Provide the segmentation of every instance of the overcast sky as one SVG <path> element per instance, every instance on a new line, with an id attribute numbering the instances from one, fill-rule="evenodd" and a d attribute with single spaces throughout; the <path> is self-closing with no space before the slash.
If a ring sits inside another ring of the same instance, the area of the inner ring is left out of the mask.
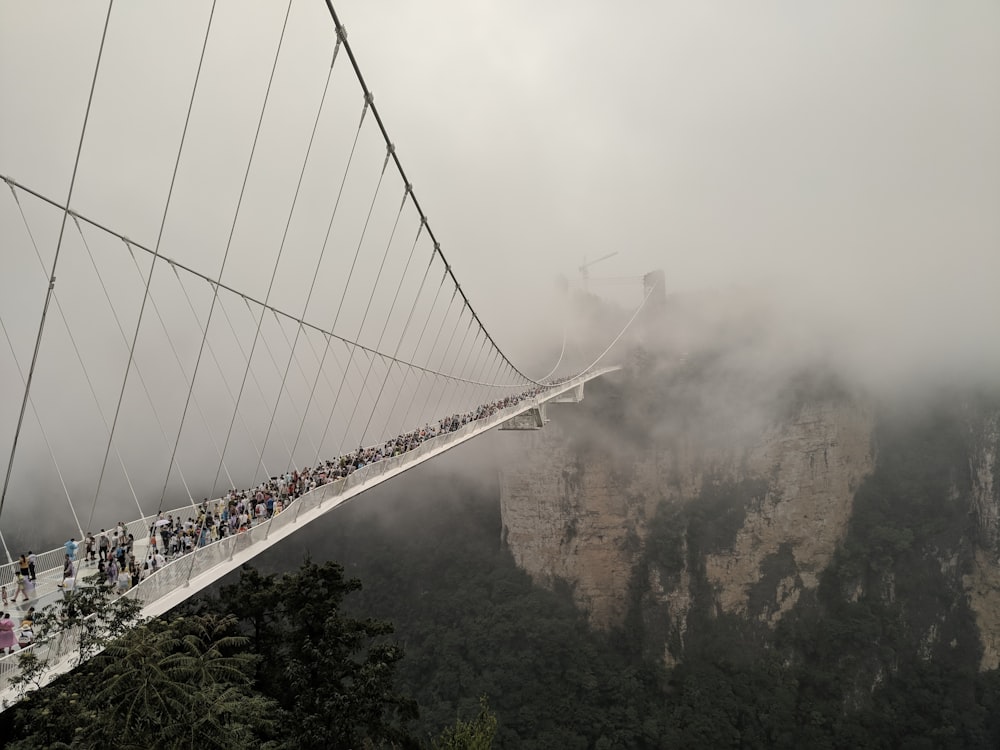
<path id="1" fill-rule="evenodd" d="M 814 324 L 839 343 L 844 359 L 905 370 L 937 367 L 997 371 L 1000 267 L 1000 4 L 994 0 L 869 2 L 592 2 L 585 0 L 340 0 L 336 7 L 403 166 L 457 277 L 483 319 L 515 361 L 559 346 L 557 278 L 580 283 L 579 265 L 615 251 L 617 255 L 592 267 L 592 276 L 632 277 L 663 268 L 669 293 L 749 287 L 766 290 L 790 322 Z M 334 30 L 321 0 L 295 0 L 242 207 L 235 209 L 286 8 L 283 2 L 219 1 L 166 222 L 163 216 L 209 12 L 208 1 L 131 0 L 114 6 L 72 200 L 75 210 L 208 275 L 218 275 L 232 230 L 234 252 L 222 280 L 263 299 L 286 224 L 289 248 L 276 277 L 273 302 L 299 314 L 362 110 L 359 88 L 344 56 L 338 58 L 292 222 L 289 210 L 334 48 Z M 66 199 L 107 7 L 106 3 L 0 0 L 0 172 L 61 203 Z M 305 313 L 322 323 L 333 316 L 383 162 L 385 148 L 370 116 L 362 128 L 333 237 L 341 242 L 322 266 L 324 283 Z M 0 198 L 0 311 L 22 359 L 30 355 L 45 285 L 18 210 L 7 189 Z M 386 253 L 389 269 L 399 273 L 419 223 L 411 208 L 399 213 L 404 186 L 390 167 L 376 205 L 367 259 Z M 70 232 L 59 288 L 72 315 L 97 309 L 80 238 Z M 89 230 L 89 239 L 127 308 L 137 310 L 142 291 L 120 243 Z M 57 244 L 60 214 L 21 194 L 23 210 L 46 260 Z M 340 329 L 353 336 L 378 264 L 370 261 L 352 282 Z M 639 282 L 613 288 L 623 304 L 639 302 Z M 0 373 L 12 383 L 18 378 L 5 348 Z M 4 430 L 19 403 L 3 404 Z M 398 238 L 386 240 L 396 215 L 401 217 Z M 198 341 L 191 324 L 179 338 Z"/>
<path id="2" fill-rule="evenodd" d="M 938 344 L 973 330 L 990 349 L 1000 315 L 995 285 L 1000 275 L 1000 4 L 993 2 L 627 2 L 348 2 L 341 10 L 371 85 L 420 187 L 421 194 L 470 286 L 512 269 L 573 276 L 582 259 L 617 249 L 619 256 L 593 268 L 595 275 L 633 274 L 665 268 L 669 291 L 768 281 L 802 289 L 816 306 L 841 307 L 835 314 L 849 328 L 887 317 L 893 335 L 946 331 L 928 339 Z"/>
<path id="3" fill-rule="evenodd" d="M 975 318 L 999 317 L 989 290 L 1000 269 L 1000 9 L 996 2 L 631 2 L 625 3 L 444 0 L 340 0 L 337 9 L 408 175 L 459 278 L 498 335 L 513 343 L 525 315 L 547 310 L 535 296 L 550 291 L 556 274 L 577 280 L 580 263 L 617 250 L 618 256 L 593 267 L 593 276 L 628 276 L 663 267 L 671 292 L 773 280 L 822 292 L 824 304 L 869 304 L 875 295 L 920 312 L 927 294 L 938 296 L 937 312 L 959 305 Z M 63 196 L 104 13 L 101 3 L 4 3 L 0 169 L 55 196 Z M 163 120 L 151 105 L 149 120 L 127 109 L 145 103 L 139 90 L 174 86 L 172 135 L 183 114 L 208 3 L 119 3 L 111 20 L 107 75 L 129 80 L 115 103 L 96 97 L 92 144 L 115 117 L 140 133 Z M 284 9 L 281 3 L 220 4 L 207 62 L 234 59 L 217 97 L 230 90 L 232 110 L 244 89 L 265 84 Z M 288 30 L 302 68 L 327 58 L 331 37 L 322 2 L 296 2 Z M 85 202 L 100 180 L 134 184 L 85 149 L 77 195 Z M 163 164 L 147 178 L 161 203 L 173 154 L 164 146 Z M 299 87 L 284 86 L 315 107 L 317 79 L 302 75 Z M 60 165 L 50 180 L 35 172 L 44 163 Z M 250 105 L 233 116 L 253 124 Z M 154 235 L 155 220 L 131 233 Z M 522 290 L 515 310 L 508 302 L 513 289 Z M 56 95 L 39 97 L 39 80 Z"/>

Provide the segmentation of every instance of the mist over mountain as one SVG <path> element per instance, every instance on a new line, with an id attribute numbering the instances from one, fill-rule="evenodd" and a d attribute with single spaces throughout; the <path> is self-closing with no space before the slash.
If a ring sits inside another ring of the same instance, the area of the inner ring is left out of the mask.
<path id="1" fill-rule="evenodd" d="M 407 654 L 400 678 L 422 706 L 424 732 L 456 713 L 468 715 L 481 693 L 497 711 L 499 747 L 717 745 L 735 740 L 747 747 L 993 747 L 998 740 L 1000 640 L 1000 465 L 1000 384 L 983 377 L 953 378 L 916 373 L 896 390 L 831 358 L 823 346 L 790 348 L 791 339 L 770 301 L 745 291 L 668 298 L 664 306 L 644 317 L 626 352 L 624 372 L 588 384 L 583 403 L 550 406 L 551 421 L 541 431 L 493 433 L 353 503 L 260 560 L 267 571 L 289 569 L 303 553 L 340 560 L 366 583 L 356 609 L 392 619 Z"/>

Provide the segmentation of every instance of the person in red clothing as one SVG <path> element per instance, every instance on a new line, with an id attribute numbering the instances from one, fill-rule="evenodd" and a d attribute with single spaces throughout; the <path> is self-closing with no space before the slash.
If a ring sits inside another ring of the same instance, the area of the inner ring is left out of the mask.
<path id="1" fill-rule="evenodd" d="M 14 623 L 10 618 L 9 613 L 4 612 L 0 621 L 0 651 L 4 654 L 13 653 L 16 645 L 16 639 L 14 633 Z"/>

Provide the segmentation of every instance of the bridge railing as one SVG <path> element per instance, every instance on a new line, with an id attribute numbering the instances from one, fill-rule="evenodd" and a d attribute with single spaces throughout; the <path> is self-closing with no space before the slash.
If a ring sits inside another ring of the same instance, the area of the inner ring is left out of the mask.
<path id="1" fill-rule="evenodd" d="M 467 423 L 454 432 L 442 434 L 423 442 L 411 451 L 364 466 L 349 475 L 344 489 L 348 489 L 367 480 L 373 474 L 388 471 L 384 462 L 398 459 L 409 461 L 434 450 L 445 437 L 467 434 L 482 427 L 484 423 L 499 424 L 525 408 L 525 403 L 536 402 L 537 397 L 506 408 L 487 418 Z M 61 546 L 36 555 L 36 571 L 61 571 L 64 562 L 65 548 Z M 157 516 L 151 515 L 126 523 L 126 530 L 138 541 L 149 538 L 151 524 Z M 15 561 L 0 565 L 0 585 L 12 586 L 20 565 Z M 190 511 L 197 515 L 196 505 L 188 504 L 181 507 L 160 512 L 162 516 L 172 515 L 183 518 Z M 588 376 L 578 376 L 558 383 L 561 392 L 587 380 Z M 84 540 L 80 539 L 76 558 L 77 562 L 85 559 Z M 306 493 L 294 502 L 299 503 L 311 493 Z M 597 374 L 616 368 L 602 368 Z M 213 503 L 221 502 L 224 498 L 217 498 Z M 380 466 L 377 471 L 372 466 Z"/>
<path id="2" fill-rule="evenodd" d="M 548 399 L 543 397 L 525 400 L 483 419 L 471 421 L 453 431 L 430 438 L 409 451 L 373 462 L 357 469 L 347 476 L 323 484 L 293 500 L 281 511 L 245 530 L 211 542 L 173 559 L 123 594 L 148 605 L 189 584 L 191 580 L 232 559 L 234 555 L 256 545 L 281 528 L 295 524 L 302 513 L 322 507 L 329 501 L 344 496 L 353 497 L 352 490 L 385 474 L 389 474 L 421 462 L 428 455 L 447 445 L 458 443 L 475 432 L 484 432 L 501 424 L 511 417 Z M 67 656 L 78 644 L 76 633 L 63 632 L 33 646 L 40 657 L 52 663 Z M 0 695 L 8 689 L 10 678 L 17 674 L 17 653 L 0 659 Z M 149 534 L 154 515 L 126 524 L 138 541 Z M 189 504 L 161 514 L 180 516 L 196 508 Z M 560 384 L 560 392 L 588 379 L 581 376 Z M 62 567 L 64 548 L 57 548 L 46 555 L 58 555 L 58 569 Z M 333 502 L 330 510 L 341 503 Z"/>

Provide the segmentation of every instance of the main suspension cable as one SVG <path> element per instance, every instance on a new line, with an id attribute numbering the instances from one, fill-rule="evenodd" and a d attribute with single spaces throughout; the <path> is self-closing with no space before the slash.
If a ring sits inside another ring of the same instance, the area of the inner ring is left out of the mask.
<path id="1" fill-rule="evenodd" d="M 103 277 L 77 218 L 74 215 L 73 219 L 91 264 L 98 278 L 99 283 L 126 348 L 129 348 L 129 340 Z M 170 441 L 144 377 L 137 361 L 134 364 L 137 377 L 143 392 L 148 402 L 156 424 L 166 447 L 170 448 Z M 150 302 L 166 333 L 166 328 L 152 295 L 150 293 Z M 180 466 L 178 464 L 178 471 L 186 492 L 190 495 L 188 485 Z M 177 353 L 167 332 L 168 342 L 176 357 Z M 186 375 L 181 367 L 182 376 L 186 379 Z M 141 269 L 139 278 L 142 279 Z"/>
<path id="2" fill-rule="evenodd" d="M 282 317 L 297 322 L 320 333 L 325 337 L 342 342 L 348 349 L 355 347 L 366 352 L 393 359 L 397 364 L 455 380 L 460 380 L 449 373 L 436 372 L 425 366 L 418 365 L 412 361 L 374 350 L 355 340 L 345 337 L 252 296 L 165 255 L 160 253 L 158 257 L 173 267 L 204 280 L 211 286 L 230 293 L 252 304 L 275 312 Z M 116 238 L 128 242 L 131 247 L 142 251 L 151 256 L 155 254 L 153 250 L 79 212 L 69 211 L 71 216 Z M 43 202 L 60 210 L 67 210 L 65 206 L 8 176 L 0 175 L 1 179 L 9 185 Z M 499 388 L 520 388 L 525 383 L 498 382 L 489 384 Z M 448 277 L 446 270 L 442 281 Z"/>
<path id="3" fill-rule="evenodd" d="M 537 383 L 513 365 L 493 339 L 482 323 L 460 285 L 444 255 L 414 192 L 412 190 L 409 195 L 422 221 L 427 224 L 428 233 L 434 242 L 435 250 L 440 256 L 445 265 L 447 274 L 451 276 L 456 289 L 469 309 L 473 318 L 488 338 L 492 346 L 498 349 L 513 371 L 523 379 L 525 383 Z M 392 142 L 374 102 L 373 96 L 365 81 L 353 51 L 347 39 L 346 29 L 341 23 L 331 0 L 325 0 L 327 7 L 338 33 L 344 41 L 344 46 L 366 99 L 371 101 L 371 109 L 387 147 L 391 147 Z M 398 155 L 392 150 L 391 155 L 403 184 L 411 184 L 404 171 Z"/>
<path id="4" fill-rule="evenodd" d="M 78 343 L 61 304 L 58 294 L 52 289 L 51 300 L 66 331 L 77 361 L 79 363 L 89 390 L 110 440 L 112 435 L 110 425 L 99 398 L 91 376 L 79 348 Z M 40 251 L 17 194 L 11 186 L 15 201 L 19 208 L 20 214 L 40 268 L 42 274 L 46 274 L 46 268 Z M 117 444 L 114 444 L 115 453 L 133 498 L 142 516 L 142 511 L 138 498 Z"/>
<path id="5" fill-rule="evenodd" d="M 300 194 L 302 185 L 309 162 L 319 124 L 321 119 L 337 57 L 342 43 L 337 35 L 331 60 L 305 152 L 278 251 L 278 258 L 282 257 Z M 269 423 L 258 454 L 258 463 L 262 467 L 269 437 L 280 405 L 292 359 L 295 355 L 295 348 L 303 328 L 302 324 L 298 322 L 294 341 L 291 345 L 291 356 L 286 365 Z M 326 243 L 323 244 L 303 307 L 302 318 L 307 313 L 326 250 Z M 289 461 L 294 464 L 294 447 L 288 450 L 287 441 L 282 438 L 289 453 Z M 304 407 L 302 414 L 303 423 L 309 411 Z M 213 487 L 213 495 L 217 489 L 218 472 Z M 270 475 L 265 466 L 265 474 Z"/>
<path id="6" fill-rule="evenodd" d="M 289 0 L 283 22 L 257 124 L 253 141 L 244 174 L 239 197 L 230 230 L 225 251 L 220 266 L 218 278 L 222 280 L 229 256 L 236 227 L 239 218 L 250 173 L 253 163 L 264 117 L 286 33 L 292 2 Z M 161 494 L 158 513 L 162 508 L 169 483 L 170 473 L 180 442 L 189 405 L 199 370 L 206 342 L 218 296 L 218 285 L 213 290 L 213 295 L 206 321 L 204 332 L 200 343 L 190 387 L 185 401 L 177 436 Z M 235 419 L 234 413 L 223 448 L 222 456 L 225 456 Z M 219 470 L 217 470 L 214 487 L 218 480 Z M 239 409 L 239 398 L 235 408 Z M 253 353 L 251 348 L 251 359 Z"/>

